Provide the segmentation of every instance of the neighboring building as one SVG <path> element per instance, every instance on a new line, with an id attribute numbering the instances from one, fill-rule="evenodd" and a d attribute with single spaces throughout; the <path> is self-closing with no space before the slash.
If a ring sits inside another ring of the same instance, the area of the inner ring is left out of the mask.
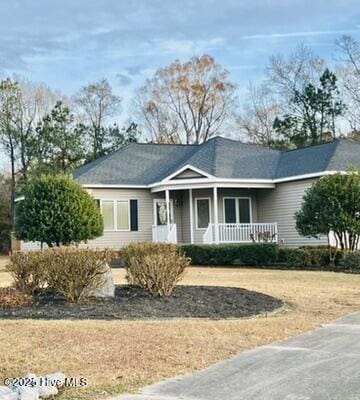
<path id="1" fill-rule="evenodd" d="M 257 241 L 274 241 L 285 246 L 294 247 L 302 245 L 327 243 L 327 237 L 317 240 L 299 236 L 295 227 L 294 213 L 300 208 L 305 190 L 319 177 L 345 170 L 351 166 L 360 166 L 360 143 L 344 140 L 339 140 L 306 148 L 281 152 L 216 136 L 202 145 L 178 145 L 132 144 L 110 155 L 98 159 L 78 169 L 74 176 L 98 201 L 104 217 L 105 231 L 102 237 L 89 242 L 87 246 L 103 248 L 118 248 L 131 242 L 146 241 L 162 241 L 184 243 L 237 243 Z M 22 248 L 32 245 L 24 243 Z"/>

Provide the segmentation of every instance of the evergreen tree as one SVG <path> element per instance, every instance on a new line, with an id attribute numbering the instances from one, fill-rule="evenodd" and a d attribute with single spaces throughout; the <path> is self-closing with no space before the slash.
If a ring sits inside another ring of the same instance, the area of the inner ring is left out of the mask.
<path id="1" fill-rule="evenodd" d="M 74 117 L 69 108 L 60 101 L 58 101 L 50 114 L 44 117 L 42 121 L 37 128 L 37 161 L 36 172 L 49 173 L 56 173 L 61 172 L 65 173 L 70 172 L 80 164 L 85 159 L 85 127 L 80 124 L 75 124 Z"/>
<path id="2" fill-rule="evenodd" d="M 24 188 L 24 199 L 18 202 L 15 225 L 15 235 L 19 240 L 44 242 L 50 247 L 64 245 L 75 244 L 95 238 L 102 235 L 103 231 L 103 221 L 101 213 L 95 201 L 82 186 L 74 181 L 68 176 L 59 174 L 55 176 L 45 175 L 31 179 L 27 182 Z"/>
<path id="3" fill-rule="evenodd" d="M 311 83 L 307 84 L 302 91 L 296 90 L 294 95 L 291 100 L 291 113 L 285 114 L 283 118 L 276 118 L 274 122 L 274 127 L 278 134 L 286 139 L 291 146 L 300 147 L 325 142 L 335 138 L 335 122 L 337 118 L 343 114 L 345 110 L 345 106 L 341 100 L 337 84 L 337 78 L 335 74 L 328 69 L 326 69 L 320 78 L 320 85 L 317 87 Z"/>

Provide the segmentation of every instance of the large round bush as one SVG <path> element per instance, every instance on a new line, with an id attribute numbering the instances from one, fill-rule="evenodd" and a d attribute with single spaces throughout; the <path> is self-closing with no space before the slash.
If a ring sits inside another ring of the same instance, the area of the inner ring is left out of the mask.
<path id="1" fill-rule="evenodd" d="M 338 173 L 333 175 L 325 176 L 315 182 L 305 193 L 301 210 L 296 213 L 296 227 L 299 233 L 304 236 L 317 238 L 332 233 L 336 243 L 336 247 L 347 250 L 356 250 L 360 242 L 360 171 L 356 170 L 349 170 L 346 174 Z"/>
<path id="2" fill-rule="evenodd" d="M 26 241 L 37 241 L 42 243 L 46 243 L 49 247 L 78 243 L 101 236 L 103 232 L 103 220 L 99 209 L 93 198 L 77 183 L 71 177 L 64 175 L 60 175 L 54 176 L 44 175 L 28 182 L 24 189 L 24 199 L 18 202 L 16 209 L 15 235 L 18 239 Z"/>

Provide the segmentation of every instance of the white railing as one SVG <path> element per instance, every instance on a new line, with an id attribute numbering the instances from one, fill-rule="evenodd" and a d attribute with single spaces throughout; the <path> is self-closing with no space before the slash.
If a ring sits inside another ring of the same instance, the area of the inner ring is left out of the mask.
<path id="1" fill-rule="evenodd" d="M 152 241 L 155 242 L 176 243 L 177 243 L 177 233 L 176 224 L 170 224 L 170 230 L 168 226 L 169 225 L 153 225 L 152 228 Z"/>
<path id="2" fill-rule="evenodd" d="M 213 235 L 214 231 L 213 226 L 213 224 L 209 224 L 203 236 L 203 243 L 205 244 L 209 244 L 213 243 L 214 240 Z"/>
<path id="3" fill-rule="evenodd" d="M 170 231 L 168 235 L 167 242 L 170 243 L 177 243 L 177 229 L 176 224 L 171 224 L 170 229 Z"/>
<path id="4" fill-rule="evenodd" d="M 228 223 L 221 223 L 217 224 L 218 234 L 218 243 L 250 243 L 254 242 L 261 243 L 271 243 L 269 242 L 277 243 L 278 237 L 277 222 L 273 223 L 248 223 L 244 224 Z M 203 243 L 214 243 L 216 240 L 216 224 L 209 224 L 203 236 Z"/>

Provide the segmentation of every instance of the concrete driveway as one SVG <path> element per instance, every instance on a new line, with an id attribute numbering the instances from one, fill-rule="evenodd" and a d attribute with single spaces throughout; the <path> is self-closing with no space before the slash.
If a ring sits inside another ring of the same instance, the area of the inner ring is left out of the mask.
<path id="1" fill-rule="evenodd" d="M 319 329 L 276 344 L 260 347 L 246 352 L 194 374 L 165 381 L 146 388 L 136 395 L 126 395 L 115 398 L 121 400 L 280 400 L 360 400 L 360 313 L 355 313 L 326 325 Z"/>

